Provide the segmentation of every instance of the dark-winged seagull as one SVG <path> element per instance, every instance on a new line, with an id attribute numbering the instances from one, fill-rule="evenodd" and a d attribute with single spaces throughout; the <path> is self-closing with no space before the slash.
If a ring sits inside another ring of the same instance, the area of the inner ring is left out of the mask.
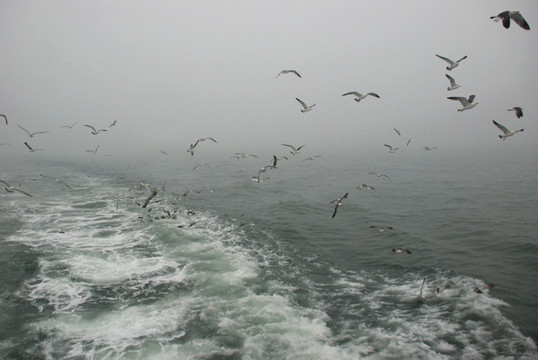
<path id="1" fill-rule="evenodd" d="M 305 145 L 302 145 L 298 147 L 297 148 L 292 145 L 285 144 L 281 144 L 282 146 L 286 146 L 291 148 L 292 150 L 289 152 L 293 155 L 295 155 L 299 153 L 300 151 Z"/>
<path id="2" fill-rule="evenodd" d="M 218 143 L 216 140 L 211 137 L 206 137 L 198 139 L 195 143 L 190 145 L 189 149 L 187 149 L 187 152 L 191 153 L 191 155 L 194 155 L 194 149 L 197 145 L 199 143 L 208 140 L 210 140 L 216 143 Z"/>
<path id="3" fill-rule="evenodd" d="M 307 113 L 305 112 L 311 111 L 316 104 L 310 105 L 311 106 L 306 105 L 306 103 L 298 98 L 295 99 L 302 105 L 303 109 L 303 110 L 300 111 L 303 113 Z"/>
<path id="4" fill-rule="evenodd" d="M 496 22 L 500 21 L 498 20 L 502 20 L 503 27 L 504 26 L 507 30 L 510 26 L 510 19 L 514 20 L 520 27 L 526 30 L 530 30 L 530 27 L 526 21 L 520 13 L 520 11 L 505 11 L 500 13 L 497 15 L 489 17 Z"/>
<path id="5" fill-rule="evenodd" d="M 96 135 L 98 134 L 102 131 L 106 132 L 108 130 L 104 129 L 100 129 L 98 130 L 94 127 L 90 125 L 84 124 L 84 126 L 92 129 L 91 133 L 93 134 L 91 135 Z"/>
<path id="6" fill-rule="evenodd" d="M 463 107 L 459 109 L 458 108 L 458 112 L 462 112 L 473 108 L 480 103 L 476 102 L 473 102 L 475 95 L 471 95 L 467 98 L 463 97 L 447 97 L 447 99 L 453 100 L 460 101 Z"/>
<path id="7" fill-rule="evenodd" d="M 335 205 L 331 218 L 334 218 L 337 212 L 338 207 L 342 205 L 342 200 L 348 197 L 348 193 L 345 193 L 341 198 L 337 198 L 337 199 L 331 201 L 330 203 L 335 203 Z"/>
<path id="8" fill-rule="evenodd" d="M 446 89 L 449 91 L 457 89 L 461 87 L 461 85 L 457 84 L 454 78 L 447 74 L 444 75 L 448 78 L 449 82 L 450 80 L 450 86 Z"/>
<path id="9" fill-rule="evenodd" d="M 278 78 L 281 74 L 285 74 L 292 73 L 299 77 L 299 78 L 303 78 L 301 76 L 296 70 L 291 69 L 289 70 L 284 70 L 280 71 L 280 73 L 274 78 Z"/>
<path id="10" fill-rule="evenodd" d="M 6 182 L 2 180 L 0 180 L 0 182 L 4 184 L 6 186 L 4 187 L 6 191 L 12 193 L 15 191 L 19 192 L 30 197 L 32 197 L 32 195 L 12 186 Z"/>
<path id="11" fill-rule="evenodd" d="M 400 149 L 396 147 L 392 147 L 392 146 L 388 144 L 384 144 L 384 146 L 389 148 L 389 152 L 388 150 L 389 153 L 394 153 L 398 150 Z"/>
<path id="12" fill-rule="evenodd" d="M 511 131 L 509 130 L 504 126 L 498 123 L 494 120 L 492 120 L 494 125 L 498 127 L 503 133 L 502 135 L 497 135 L 503 140 L 504 140 L 508 137 L 512 136 L 517 133 L 520 132 L 524 131 L 524 129 L 522 129 Z"/>
<path id="13" fill-rule="evenodd" d="M 34 135 L 47 133 L 47 131 L 43 131 L 35 132 L 32 133 L 27 130 L 18 124 L 17 125 L 17 126 L 26 132 L 29 136 L 29 137 L 33 137 Z"/>
<path id="14" fill-rule="evenodd" d="M 519 118 L 523 117 L 523 108 L 521 107 L 516 107 L 518 106 L 508 109 L 508 111 L 514 111 L 518 119 Z"/>
<path id="15" fill-rule="evenodd" d="M 381 97 L 377 94 L 373 92 L 369 92 L 365 94 L 364 95 L 356 91 L 352 91 L 344 94 L 341 96 L 353 95 L 355 96 L 354 100 L 357 102 L 359 102 L 364 99 L 368 96 L 372 96 L 378 98 L 380 98 Z"/>
<path id="16" fill-rule="evenodd" d="M 456 61 L 455 62 L 448 58 L 440 55 L 436 54 L 436 56 L 444 60 L 449 63 L 449 64 L 450 65 L 445 68 L 450 71 L 459 65 L 459 63 L 463 60 L 467 58 L 467 55 Z"/>

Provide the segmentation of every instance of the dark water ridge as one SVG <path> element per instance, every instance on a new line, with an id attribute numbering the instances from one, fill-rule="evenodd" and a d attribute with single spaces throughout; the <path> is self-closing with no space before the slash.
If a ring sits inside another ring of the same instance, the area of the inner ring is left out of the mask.
<path id="1" fill-rule="evenodd" d="M 536 225 L 529 221 L 536 197 L 526 176 L 515 179 L 513 191 L 503 198 L 506 181 L 480 186 L 485 177 L 446 171 L 442 177 L 420 165 L 411 176 L 407 168 L 391 167 L 391 179 L 383 180 L 368 174 L 372 167 L 346 168 L 336 175 L 328 164 L 311 167 L 299 162 L 274 170 L 262 185 L 251 181 L 249 170 L 230 162 L 225 166 L 179 177 L 175 168 L 155 167 L 116 172 L 109 169 L 43 165 L 43 172 L 55 173 L 73 187 L 72 191 L 52 182 L 29 182 L 23 185 L 35 198 L 1 194 L 1 254 L 2 280 L 0 352 L 3 358 L 263 359 L 452 358 L 485 358 L 508 356 L 531 359 L 537 355 L 533 299 L 536 293 Z M 334 219 L 330 219 L 332 205 L 328 202 L 349 187 L 350 195 Z M 145 210 L 140 206 L 151 192 L 138 184 L 143 181 L 160 190 Z M 397 245 L 412 248 L 413 255 L 391 256 L 388 251 Z M 377 190 L 366 193 L 350 187 L 369 182 Z M 13 179 L 31 175 L 17 169 L 1 175 Z M 391 225 L 394 229 L 381 234 L 369 225 Z M 496 221 L 500 215 L 509 219 L 508 224 Z M 423 299 L 417 297 L 424 278 Z M 462 185 L 462 176 L 472 180 Z M 483 288 L 481 295 L 472 289 Z M 485 283 L 496 284 L 488 290 Z"/>

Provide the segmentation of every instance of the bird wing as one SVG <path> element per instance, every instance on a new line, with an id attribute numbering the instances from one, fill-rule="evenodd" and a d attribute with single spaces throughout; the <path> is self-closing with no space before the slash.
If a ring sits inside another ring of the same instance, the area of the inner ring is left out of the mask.
<path id="1" fill-rule="evenodd" d="M 31 197 L 33 196 L 28 193 L 24 191 L 17 188 L 12 188 L 12 189 L 21 193 L 30 197 Z"/>
<path id="2" fill-rule="evenodd" d="M 291 148 L 295 151 L 299 150 L 294 147 L 294 146 L 286 144 L 282 144 L 280 145 L 286 146 Z"/>
<path id="3" fill-rule="evenodd" d="M 18 124 L 16 125 L 23 130 L 28 134 L 30 135 L 30 132 Z"/>
<path id="4" fill-rule="evenodd" d="M 11 188 L 11 185 L 10 185 L 6 182 L 0 179 L 0 182 L 6 185 L 6 186 Z"/>
<path id="5" fill-rule="evenodd" d="M 391 145 L 385 144 L 383 145 L 387 147 L 391 150 L 393 149 Z"/>
<path id="6" fill-rule="evenodd" d="M 301 100 L 298 98 L 295 99 L 302 105 L 305 110 L 308 108 L 306 104 Z"/>
<path id="7" fill-rule="evenodd" d="M 30 151 L 34 151 L 33 150 L 30 145 L 26 142 L 24 142 L 24 143 Z"/>
<path id="8" fill-rule="evenodd" d="M 458 63 L 467 58 L 467 55 L 461 58 L 462 59 L 457 60 L 457 64 Z"/>
<path id="9" fill-rule="evenodd" d="M 370 92 L 365 95 L 368 95 L 373 96 L 377 98 L 381 98 L 380 97 L 378 94 L 371 92 Z"/>
<path id="10" fill-rule="evenodd" d="M 526 21 L 523 17 L 519 12 L 515 12 L 511 14 L 511 18 L 521 27 L 526 30 L 530 30 L 530 27 Z"/>
<path id="11" fill-rule="evenodd" d="M 294 73 L 296 75 L 300 78 L 302 78 L 300 74 L 295 70 L 289 70 L 289 72 Z"/>
<path id="12" fill-rule="evenodd" d="M 394 127 L 395 132 L 400 136 L 401 136 L 401 134 L 399 130 L 395 128 Z"/>
<path id="13" fill-rule="evenodd" d="M 302 145 L 298 147 L 297 147 L 296 151 L 298 151 L 306 145 Z"/>
<path id="14" fill-rule="evenodd" d="M 204 140 L 208 139 L 216 143 L 218 143 L 216 140 L 210 137 L 206 137 L 205 139 L 204 137 Z"/>
<path id="15" fill-rule="evenodd" d="M 341 199 L 337 199 L 338 201 L 337 201 L 332 214 L 331 218 L 334 218 L 337 212 L 337 210 L 339 206 L 339 201 Z"/>
<path id="16" fill-rule="evenodd" d="M 510 132 L 507 128 L 502 125 L 498 123 L 494 120 L 492 120 L 494 125 L 496 125 L 502 132 L 506 134 L 510 133 Z"/>
<path id="17" fill-rule="evenodd" d="M 473 102 L 476 95 L 471 95 L 470 97 L 469 95 L 468 102 L 469 104 Z"/>
<path id="18" fill-rule="evenodd" d="M 0 114 L 0 117 L 3 117 L 5 120 L 7 126 L 8 124 L 8 120 L 6 115 L 2 114 Z"/>
<path id="19" fill-rule="evenodd" d="M 85 124 L 84 126 L 90 128 L 95 132 L 97 131 L 93 126 Z"/>
<path id="20" fill-rule="evenodd" d="M 452 77 L 447 74 L 444 75 L 449 79 L 451 86 L 455 86 L 456 84 L 455 80 Z"/>
<path id="21" fill-rule="evenodd" d="M 438 55 L 437 53 L 436 56 L 444 60 L 450 64 L 451 65 L 455 64 L 454 63 L 451 59 Z"/>
<path id="22" fill-rule="evenodd" d="M 363 95 L 356 91 L 350 91 L 352 92 L 348 92 L 342 95 L 343 96 L 350 95 L 354 95 L 358 97 L 360 97 Z"/>
<path id="23" fill-rule="evenodd" d="M 460 102 L 464 107 L 469 105 L 470 104 L 467 99 L 468 98 L 460 97 L 447 97 L 447 99 L 460 101 Z"/>

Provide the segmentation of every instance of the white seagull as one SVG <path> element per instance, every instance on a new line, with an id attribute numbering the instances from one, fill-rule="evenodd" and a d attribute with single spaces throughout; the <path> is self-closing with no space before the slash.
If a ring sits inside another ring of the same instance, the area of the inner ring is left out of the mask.
<path id="1" fill-rule="evenodd" d="M 293 155 L 295 155 L 299 153 L 300 151 L 305 145 L 302 145 L 298 147 L 297 148 L 291 145 L 285 144 L 281 144 L 282 146 L 286 146 L 291 148 L 292 150 L 289 152 Z"/>
<path id="2" fill-rule="evenodd" d="M 334 209 L 333 213 L 332 214 L 332 218 L 334 218 L 336 214 L 338 207 L 342 205 L 342 200 L 348 197 L 348 193 L 346 193 L 340 198 L 338 198 L 330 202 L 331 203 L 336 203 Z"/>
<path id="3" fill-rule="evenodd" d="M 303 109 L 303 110 L 300 111 L 303 113 L 313 110 L 311 109 L 317 104 L 315 104 L 308 106 L 307 106 L 305 102 L 304 102 L 298 98 L 295 99 L 302 105 Z"/>
<path id="4" fill-rule="evenodd" d="M 503 25 L 507 30 L 510 26 L 510 19 L 514 20 L 520 27 L 526 30 L 530 30 L 530 27 L 519 11 L 504 11 L 495 16 L 491 16 L 490 18 L 497 22 L 502 19 L 502 23 Z"/>
<path id="5" fill-rule="evenodd" d="M 62 180 L 60 178 L 56 178 L 41 174 L 40 173 L 40 177 L 56 180 L 57 183 L 65 185 L 67 188 L 72 189 L 74 189 Z"/>
<path id="6" fill-rule="evenodd" d="M 302 78 L 300 74 L 295 70 L 291 69 L 292 70 L 283 70 L 274 78 L 278 78 L 281 74 L 285 74 L 292 73 L 299 77 L 300 78 Z"/>
<path id="7" fill-rule="evenodd" d="M 502 125 L 498 123 L 494 120 L 492 120 L 494 125 L 498 127 L 503 133 L 502 135 L 497 135 L 503 140 L 507 139 L 506 138 L 511 136 L 519 132 L 525 131 L 522 129 L 511 131 Z"/>
<path id="8" fill-rule="evenodd" d="M 423 295 L 423 287 L 426 280 L 426 278 L 423 278 L 423 280 L 420 290 L 419 295 L 418 297 L 423 300 L 427 300 L 426 299 Z"/>
<path id="9" fill-rule="evenodd" d="M 447 74 L 444 75 L 449 79 L 450 83 L 450 86 L 446 89 L 449 91 L 457 89 L 461 87 L 461 85 L 457 84 L 454 78 L 453 78 Z"/>
<path id="10" fill-rule="evenodd" d="M 460 112 L 474 108 L 475 106 L 479 104 L 478 102 L 474 103 L 473 102 L 475 95 L 470 95 L 469 98 L 461 97 L 447 97 L 447 99 L 460 101 L 463 107 L 457 110 Z"/>
<path id="11" fill-rule="evenodd" d="M 355 96 L 354 100 L 358 102 L 359 102 L 364 99 L 368 96 L 372 96 L 377 98 L 381 98 L 380 97 L 378 94 L 371 92 L 369 92 L 364 95 L 356 91 L 352 91 L 342 95 L 342 96 L 353 95 Z"/>
<path id="12" fill-rule="evenodd" d="M 75 125 L 78 123 L 76 122 L 70 125 L 63 125 L 60 127 L 64 128 L 67 128 L 72 129 L 74 126 Z"/>
<path id="13" fill-rule="evenodd" d="M 519 107 L 514 107 L 507 110 L 510 111 L 514 111 L 518 119 L 519 118 L 523 117 L 523 108 Z"/>
<path id="14" fill-rule="evenodd" d="M 455 62 L 450 59 L 446 57 L 441 56 L 437 54 L 435 55 L 449 63 L 449 64 L 450 65 L 445 68 L 450 71 L 453 69 L 458 66 L 461 61 L 467 58 L 467 56 L 465 56 Z"/>
<path id="15" fill-rule="evenodd" d="M 42 131 L 30 133 L 30 132 L 21 126 L 17 124 L 17 126 L 23 130 L 31 137 L 33 137 L 35 135 L 40 134 L 47 133 L 47 131 Z"/>
<path id="16" fill-rule="evenodd" d="M 92 129 L 91 133 L 94 135 L 100 134 L 99 133 L 99 132 L 104 131 L 108 131 L 105 129 L 100 129 L 98 130 L 94 127 L 90 125 L 85 124 L 84 126 Z"/>
<path id="17" fill-rule="evenodd" d="M 390 179 L 390 177 L 384 174 L 379 173 L 375 173 L 371 172 L 368 174 L 373 174 L 377 176 L 378 177 L 382 177 L 380 176 L 386 177 Z"/>
<path id="18" fill-rule="evenodd" d="M 0 180 L 0 182 L 4 184 L 6 186 L 4 187 L 6 191 L 12 193 L 15 191 L 19 192 L 30 197 L 32 197 L 32 195 L 10 185 L 6 182 L 2 180 Z"/>
<path id="19" fill-rule="evenodd" d="M 218 143 L 216 140 L 210 137 L 206 137 L 198 139 L 195 143 L 190 145 L 189 149 L 187 149 L 187 152 L 191 153 L 191 155 L 194 155 L 194 149 L 197 145 L 200 142 L 207 141 L 205 140 L 210 140 L 216 143 Z"/>
<path id="20" fill-rule="evenodd" d="M 26 147 L 30 150 L 30 152 L 40 151 L 38 150 L 44 150 L 42 149 L 34 149 L 26 142 L 23 143 L 27 146 Z"/>

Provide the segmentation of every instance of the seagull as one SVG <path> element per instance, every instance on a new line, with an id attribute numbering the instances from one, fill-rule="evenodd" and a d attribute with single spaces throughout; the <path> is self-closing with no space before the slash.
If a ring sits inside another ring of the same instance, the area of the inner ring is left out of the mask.
<path id="1" fill-rule="evenodd" d="M 477 103 L 479 102 L 473 103 L 475 96 L 476 95 L 470 95 L 469 98 L 459 97 L 447 97 L 447 99 L 460 101 L 463 107 L 459 109 L 458 108 L 458 112 L 461 112 L 465 110 L 471 109 L 480 103 Z"/>
<path id="2" fill-rule="evenodd" d="M 38 150 L 44 150 L 42 149 L 34 149 L 26 142 L 23 143 L 27 146 L 26 147 L 30 150 L 30 152 L 40 151 Z"/>
<path id="3" fill-rule="evenodd" d="M 160 149 L 159 150 L 160 152 L 165 155 L 168 156 L 169 154 L 164 151 Z"/>
<path id="4" fill-rule="evenodd" d="M 400 136 L 401 136 L 401 134 L 399 130 L 395 128 L 394 127 L 394 131 Z"/>
<path id="5" fill-rule="evenodd" d="M 507 30 L 510 26 L 510 19 L 512 19 L 522 28 L 526 30 L 530 30 L 530 27 L 519 11 L 504 11 L 495 16 L 491 16 L 490 19 L 493 19 L 496 23 L 497 21 L 502 20 L 503 27 L 504 26 Z"/>
<path id="6" fill-rule="evenodd" d="M 86 125 L 86 123 L 84 126 L 92 129 L 92 134 L 95 135 L 99 134 L 99 132 L 103 131 L 107 131 L 106 129 L 102 129 L 96 130 L 96 128 L 90 125 Z"/>
<path id="7" fill-rule="evenodd" d="M 312 160 L 314 160 L 316 158 L 323 157 L 320 155 L 314 155 L 316 156 L 309 157 L 304 159 L 303 161 Z"/>
<path id="8" fill-rule="evenodd" d="M 3 117 L 5 120 L 7 126 L 8 124 L 8 120 L 6 115 L 2 114 L 0 114 L 0 117 Z"/>
<path id="9" fill-rule="evenodd" d="M 281 74 L 285 74 L 292 73 L 299 77 L 300 78 L 302 78 L 300 74 L 295 70 L 283 70 L 274 78 L 278 78 Z"/>
<path id="10" fill-rule="evenodd" d="M 253 154 L 249 154 L 240 152 L 236 153 L 233 154 L 238 158 L 240 157 L 242 158 L 253 157 L 257 158 L 258 156 Z"/>
<path id="11" fill-rule="evenodd" d="M 303 101 L 298 98 L 295 99 L 302 105 L 303 109 L 303 110 L 300 111 L 303 113 L 313 110 L 311 109 L 317 104 L 310 105 L 312 106 L 307 106 Z"/>
<path id="12" fill-rule="evenodd" d="M 109 128 L 116 126 L 117 120 L 113 120 L 115 121 L 109 125 Z"/>
<path id="13" fill-rule="evenodd" d="M 266 172 L 266 171 L 268 167 L 266 166 L 267 167 L 262 167 L 258 172 L 257 176 L 252 178 L 255 179 L 256 179 L 258 183 L 264 182 L 262 181 L 265 179 L 261 179 L 261 174 Z M 266 179 L 268 179 L 267 177 Z"/>
<path id="14" fill-rule="evenodd" d="M 450 71 L 453 69 L 458 66 L 461 61 L 467 58 L 467 55 L 463 57 L 455 62 L 448 58 L 436 54 L 436 56 L 444 60 L 450 64 L 450 65 L 445 68 Z"/>
<path id="15" fill-rule="evenodd" d="M 438 148 L 436 147 L 430 147 L 424 146 L 424 150 L 427 151 L 434 150 Z"/>
<path id="16" fill-rule="evenodd" d="M 286 144 L 281 144 L 282 146 L 286 146 L 291 148 L 292 150 L 289 152 L 293 155 L 295 155 L 299 153 L 301 148 L 302 148 L 306 145 L 302 145 L 296 148 L 294 146 Z"/>
<path id="17" fill-rule="evenodd" d="M 358 102 L 359 102 L 364 99 L 369 95 L 377 98 L 381 98 L 380 97 L 378 94 L 371 92 L 367 93 L 364 95 L 356 91 L 352 91 L 344 94 L 341 96 L 353 95 L 357 96 L 353 99 Z"/>
<path id="18" fill-rule="evenodd" d="M 84 151 L 89 152 L 90 152 L 94 154 L 96 154 L 97 150 L 99 149 L 99 145 L 94 149 L 96 150 L 88 149 Z"/>
<path id="19" fill-rule="evenodd" d="M 6 186 L 4 187 L 6 191 L 12 193 L 15 191 L 17 191 L 21 193 L 30 197 L 32 197 L 32 195 L 10 185 L 6 182 L 2 180 L 0 180 L 0 182 L 4 184 Z"/>
<path id="20" fill-rule="evenodd" d="M 384 174 L 378 173 L 374 173 L 370 172 L 369 174 L 373 174 L 377 176 L 377 177 L 381 177 L 382 176 L 386 177 L 390 179 L 390 177 Z"/>
<path id="21" fill-rule="evenodd" d="M 423 295 L 423 287 L 426 280 L 426 278 L 423 278 L 423 281 L 420 289 L 419 296 L 417 296 L 421 299 L 426 300 L 426 299 Z"/>
<path id="22" fill-rule="evenodd" d="M 54 178 L 46 175 L 40 174 L 41 177 L 45 178 L 52 179 L 56 180 L 57 183 L 65 185 L 67 188 L 72 189 L 74 189 L 62 180 L 59 178 Z"/>
<path id="23" fill-rule="evenodd" d="M 369 226 L 369 228 L 375 228 L 379 233 L 380 231 L 380 233 L 385 231 L 386 230 L 391 230 L 394 228 L 390 226 L 388 226 L 382 227 L 374 225 L 370 225 L 372 226 Z"/>
<path id="24" fill-rule="evenodd" d="M 75 125 L 78 123 L 76 122 L 70 125 L 66 125 L 60 126 L 63 128 L 67 128 L 72 129 L 74 126 Z"/>
<path id="25" fill-rule="evenodd" d="M 502 135 L 497 135 L 503 140 L 504 140 L 508 137 L 520 132 L 524 131 L 524 129 L 522 129 L 511 131 L 502 125 L 498 123 L 494 120 L 492 120 L 494 125 L 498 127 L 503 133 Z"/>
<path id="26" fill-rule="evenodd" d="M 32 137 L 37 134 L 47 133 L 47 131 L 43 131 L 31 133 L 27 130 L 21 126 L 17 124 L 17 126 L 23 130 L 31 137 Z"/>
<path id="27" fill-rule="evenodd" d="M 448 91 L 454 90 L 461 87 L 461 85 L 457 84 L 456 83 L 455 79 L 450 76 L 447 74 L 444 75 L 449 79 L 450 83 L 450 87 L 447 88 Z"/>
<path id="28" fill-rule="evenodd" d="M 519 118 L 523 117 L 523 108 L 519 107 L 514 107 L 507 110 L 510 111 L 515 111 L 515 113 L 518 119 Z"/>
<path id="29" fill-rule="evenodd" d="M 346 193 L 340 198 L 338 198 L 330 202 L 331 203 L 336 203 L 334 209 L 332 216 L 332 218 L 334 218 L 336 214 L 338 207 L 342 205 L 341 201 L 346 198 L 348 197 L 348 193 Z"/>
<path id="30" fill-rule="evenodd" d="M 207 141 L 205 140 L 210 140 L 216 143 L 218 143 L 216 140 L 210 137 L 206 137 L 198 139 L 195 143 L 190 145 L 189 149 L 187 149 L 187 152 L 191 153 L 191 155 L 194 155 L 194 149 L 197 145 L 200 142 Z"/>
<path id="31" fill-rule="evenodd" d="M 406 248 L 394 248 L 389 252 L 391 255 L 398 254 L 404 254 L 404 253 L 408 254 L 412 254 L 412 252 Z"/>
<path id="32" fill-rule="evenodd" d="M 388 150 L 389 153 L 394 153 L 398 150 L 400 149 L 396 147 L 394 149 L 391 145 L 385 144 L 383 145 L 389 148 L 389 152 Z"/>
<path id="33" fill-rule="evenodd" d="M 362 184 L 356 188 L 359 190 L 375 190 L 375 188 L 365 184 Z"/>
<path id="34" fill-rule="evenodd" d="M 411 138 L 409 138 L 406 144 L 406 146 L 410 146 L 409 145 L 411 142 Z"/>
<path id="35" fill-rule="evenodd" d="M 207 164 L 202 162 L 198 164 L 193 167 L 191 171 L 193 171 L 197 168 L 203 166 L 205 166 L 212 167 Z"/>

